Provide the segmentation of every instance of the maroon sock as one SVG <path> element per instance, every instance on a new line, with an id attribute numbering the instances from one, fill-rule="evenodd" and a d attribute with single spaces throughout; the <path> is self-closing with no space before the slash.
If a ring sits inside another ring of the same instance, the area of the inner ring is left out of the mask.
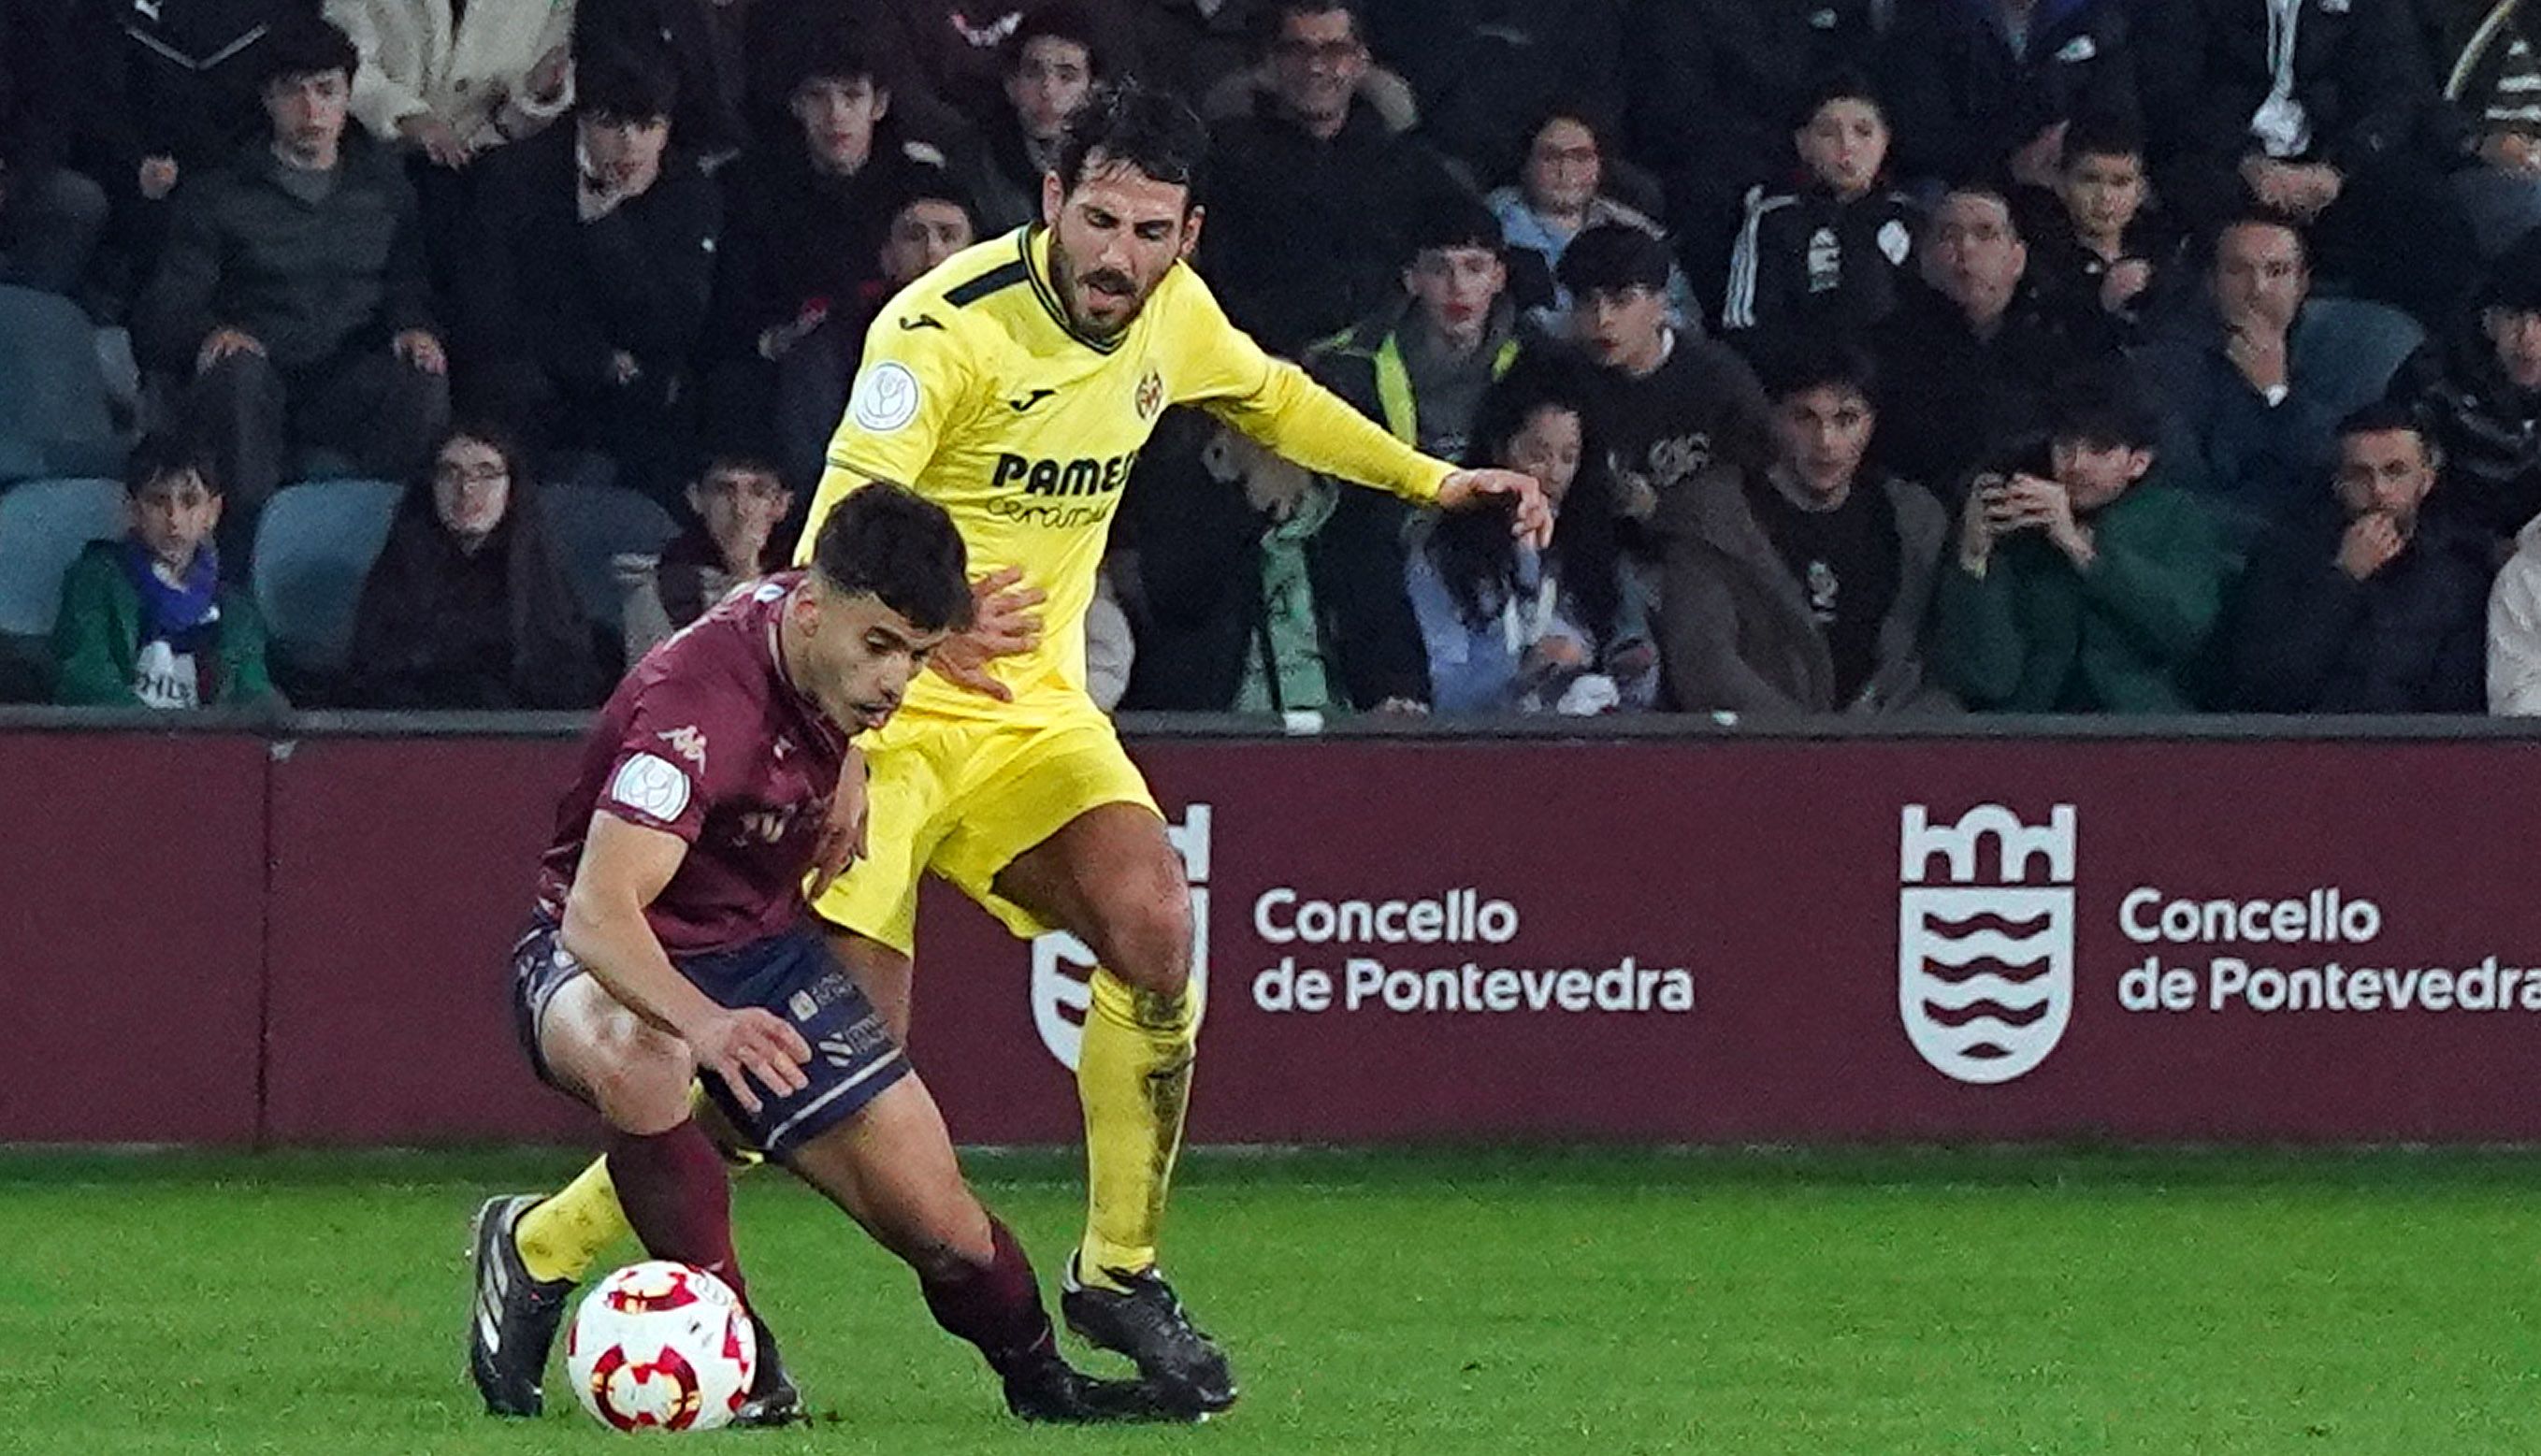
<path id="1" fill-rule="evenodd" d="M 1055 1353 L 1053 1327 L 1042 1305 L 1036 1278 L 1028 1258 L 1007 1227 L 991 1215 L 992 1255 L 986 1266 L 968 1266 L 952 1278 L 921 1278 L 921 1288 L 929 1310 L 943 1329 L 979 1347 L 992 1369 L 1002 1375 Z"/>
<path id="2" fill-rule="evenodd" d="M 712 1141 L 692 1119 L 659 1134 L 637 1135 L 613 1130 L 607 1158 L 612 1179 L 628 1223 L 651 1256 L 703 1269 L 723 1280 L 747 1303 L 747 1290 L 733 1246 L 728 1178 L 722 1158 Z"/>

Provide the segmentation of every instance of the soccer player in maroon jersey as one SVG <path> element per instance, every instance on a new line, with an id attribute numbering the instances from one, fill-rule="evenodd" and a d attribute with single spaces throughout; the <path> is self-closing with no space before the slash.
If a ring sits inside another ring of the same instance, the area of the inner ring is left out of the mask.
<path id="1" fill-rule="evenodd" d="M 740 1137 L 817 1188 L 915 1270 L 927 1305 L 943 1328 L 977 1346 L 1002 1380 L 1008 1408 L 1026 1420 L 1080 1421 L 1162 1416 L 1139 1384 L 1087 1378 L 1061 1359 L 1026 1255 L 964 1182 L 941 1115 L 899 1046 L 808 916 L 804 885 L 817 860 L 833 876 L 845 856 L 823 853 L 827 836 L 855 833 L 864 766 L 847 740 L 888 720 L 935 645 L 970 619 L 964 544 L 943 509 L 898 487 L 879 487 L 834 510 L 821 529 L 809 570 L 780 573 L 731 598 L 648 655 L 614 693 L 590 735 L 540 873 L 537 913 L 513 955 L 517 1028 L 541 1077 L 598 1110 L 609 1126 L 608 1165 L 631 1224 L 651 1254 L 713 1272 L 749 1300 L 732 1245 L 728 1186 L 718 1145 L 693 1115 L 694 1082 Z M 480 1302 L 472 1346 L 490 1406 L 535 1415 L 544 1359 L 570 1286 L 559 1284 L 538 1298 Z M 761 1323 L 762 1368 L 742 1414 L 762 1425 L 800 1417 L 801 1403 Z M 495 1204 L 477 1232 L 480 1280 L 534 1284 L 507 1232 L 517 1208 Z M 538 1364 L 503 1359 L 506 1349 L 538 1351 Z"/>

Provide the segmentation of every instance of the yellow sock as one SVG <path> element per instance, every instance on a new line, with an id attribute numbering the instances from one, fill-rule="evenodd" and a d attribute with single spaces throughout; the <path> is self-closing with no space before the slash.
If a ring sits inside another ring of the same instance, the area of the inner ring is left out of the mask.
<path id="1" fill-rule="evenodd" d="M 515 1239 L 525 1266 L 532 1276 L 543 1281 L 566 1279 L 578 1282 L 605 1250 L 629 1231 L 604 1157 L 593 1161 L 572 1182 L 526 1212 L 516 1224 Z"/>
<path id="2" fill-rule="evenodd" d="M 1086 1282 L 1118 1287 L 1106 1271 L 1140 1272 L 1155 1264 L 1159 1229 L 1184 1127 L 1202 999 L 1196 988 L 1172 1000 L 1136 990 L 1104 969 L 1094 972 L 1078 1068 L 1078 1082 L 1086 1128 L 1089 1213 L 1077 1274 Z"/>

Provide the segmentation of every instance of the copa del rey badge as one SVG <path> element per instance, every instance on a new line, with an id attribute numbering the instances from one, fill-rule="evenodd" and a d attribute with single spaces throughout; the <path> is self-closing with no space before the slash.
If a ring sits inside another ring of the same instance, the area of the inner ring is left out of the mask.
<path id="1" fill-rule="evenodd" d="M 2012 810 L 1997 804 L 1978 804 L 1951 824 L 1932 824 L 1926 805 L 1903 809 L 1900 840 L 1899 1005 L 1907 1037 L 1927 1063 L 1956 1081 L 1984 1085 L 2005 1083 L 2035 1069 L 2056 1049 L 2071 1017 L 2074 979 L 2076 809 L 2057 804 L 2045 825 L 2025 825 Z"/>

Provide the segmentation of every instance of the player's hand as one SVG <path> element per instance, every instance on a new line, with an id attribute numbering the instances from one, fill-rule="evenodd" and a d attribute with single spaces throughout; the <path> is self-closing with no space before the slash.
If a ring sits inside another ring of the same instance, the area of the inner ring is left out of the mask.
<path id="1" fill-rule="evenodd" d="M 721 1008 L 701 1022 L 680 1029 L 699 1066 L 721 1078 L 747 1112 L 757 1113 L 762 1106 L 752 1081 L 778 1097 L 789 1096 L 809 1085 L 801 1066 L 811 1058 L 811 1049 L 794 1027 L 772 1013 L 753 1006 L 734 1010 Z"/>
<path id="2" fill-rule="evenodd" d="M 929 668 L 957 686 L 1001 701 L 1012 701 L 1012 691 L 986 671 L 986 664 L 995 658 L 1029 652 L 1041 645 L 1042 619 L 1036 609 L 1048 599 L 1046 591 L 1020 587 L 1022 569 L 1009 566 L 973 581 L 974 626 L 940 644 L 930 658 Z"/>
<path id="3" fill-rule="evenodd" d="M 818 900 L 854 861 L 867 853 L 866 829 L 869 805 L 869 768 L 860 751 L 852 746 L 847 751 L 827 819 L 816 840 L 813 872 L 808 897 Z"/>
<path id="4" fill-rule="evenodd" d="M 1555 517 L 1538 481 L 1530 475 L 1507 470 L 1485 469 L 1457 471 L 1440 483 L 1437 503 L 1445 510 L 1473 509 L 1487 499 L 1505 498 L 1514 503 L 1514 535 L 1540 549 L 1549 546 Z"/>
<path id="5" fill-rule="evenodd" d="M 138 192 L 147 200 L 155 201 L 165 199 L 176 187 L 180 175 L 179 163 L 171 156 L 153 156 L 144 159 L 140 164 L 136 180 Z"/>

